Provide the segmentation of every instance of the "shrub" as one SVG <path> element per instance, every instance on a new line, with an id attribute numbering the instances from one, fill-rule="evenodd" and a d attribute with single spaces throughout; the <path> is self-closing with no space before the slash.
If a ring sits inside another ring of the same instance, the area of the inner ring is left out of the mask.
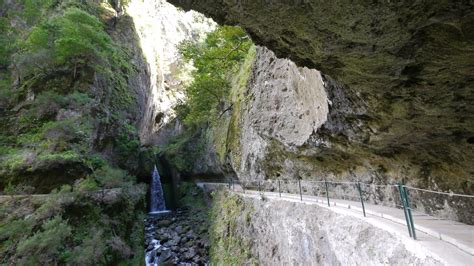
<path id="1" fill-rule="evenodd" d="M 55 141 L 59 141 L 76 142 L 86 137 L 89 135 L 81 130 L 79 123 L 76 119 L 68 119 L 70 120 L 55 121 L 49 122 L 43 125 L 41 129 L 41 134 L 43 139 L 48 140 Z"/>
<path id="2" fill-rule="evenodd" d="M 31 25 L 35 23 L 44 15 L 43 11 L 51 6 L 55 2 L 57 1 L 54 0 L 23 0 L 24 7 L 23 14 L 23 15 L 29 24 Z"/>
<path id="3" fill-rule="evenodd" d="M 206 146 L 206 140 L 202 130 L 197 130 L 195 133 L 191 130 L 187 130 L 182 134 L 172 138 L 169 143 L 169 144 L 162 148 L 161 152 L 164 153 L 167 160 L 169 162 L 180 172 L 190 172 L 192 169 L 197 158 L 203 154 L 205 150 Z"/>
<path id="4" fill-rule="evenodd" d="M 36 157 L 36 160 L 33 166 L 33 169 L 39 168 L 43 168 L 43 166 L 50 166 L 56 164 L 65 164 L 73 162 L 81 162 L 82 160 L 82 156 L 74 151 L 70 150 L 68 150 L 64 152 L 48 152 L 42 153 Z"/>
<path id="5" fill-rule="evenodd" d="M 25 115 L 39 119 L 52 119 L 62 107 L 64 109 L 80 110 L 82 111 L 87 105 L 91 103 L 92 99 L 86 94 L 78 92 L 74 92 L 66 95 L 62 95 L 57 92 L 48 90 L 39 93 L 29 107 Z"/>
<path id="6" fill-rule="evenodd" d="M 97 169 L 102 167 L 106 165 L 107 162 L 99 156 L 97 155 L 91 155 L 86 159 L 86 163 L 91 170 Z"/>
<path id="7" fill-rule="evenodd" d="M 14 241 L 30 234 L 33 228 L 34 224 L 34 220 L 31 218 L 27 218 L 25 219 L 18 219 L 10 221 L 0 226 L 0 242 L 6 241 L 9 240 L 9 244 L 11 245 Z"/>
<path id="8" fill-rule="evenodd" d="M 74 190 L 77 191 L 83 192 L 86 191 L 93 191 L 98 189 L 99 188 L 97 183 L 94 178 L 90 177 L 88 177 L 86 178 L 77 180 L 74 184 Z"/>
<path id="9" fill-rule="evenodd" d="M 86 69 L 91 69 L 104 73 L 109 82 L 114 83 L 116 90 L 120 90 L 128 84 L 122 74 L 133 70 L 125 54 L 121 49 L 114 45 L 110 37 L 106 32 L 102 23 L 97 17 L 77 7 L 69 7 L 60 15 L 54 15 L 48 20 L 43 21 L 33 28 L 21 46 L 24 47 L 21 53 L 15 56 L 15 64 L 22 78 L 31 82 L 24 82 L 24 86 L 32 86 L 36 80 L 42 77 L 53 76 L 55 72 L 62 73 L 71 73 L 75 80 L 80 72 Z M 87 10 L 90 5 L 73 5 L 78 6 Z"/>
<path id="10" fill-rule="evenodd" d="M 7 172 L 22 170 L 26 169 L 27 164 L 25 163 L 29 161 L 29 158 L 34 157 L 33 153 L 31 151 L 14 149 L 10 149 L 6 154 L 0 156 L 0 173 L 4 171 Z"/>
<path id="11" fill-rule="evenodd" d="M 11 29 L 8 19 L 4 17 L 0 17 L 0 69 L 3 68 L 7 68 L 10 63 L 10 58 L 14 48 L 11 35 L 10 33 Z"/>
<path id="12" fill-rule="evenodd" d="M 103 60 L 101 57 L 107 58 L 104 53 L 112 50 L 110 37 L 104 32 L 102 24 L 99 19 L 77 8 L 69 8 L 63 15 L 54 17 L 48 21 L 44 22 L 33 28 L 26 41 L 26 48 L 31 53 L 36 53 L 47 50 L 51 51 L 56 64 L 68 64 L 72 65 L 85 64 L 95 61 Z"/>
<path id="13" fill-rule="evenodd" d="M 10 80 L 8 79 L 2 80 L 4 79 L 0 79 L 0 111 L 8 109 L 12 107 L 16 101 L 17 99 L 17 92 L 10 89 Z"/>
<path id="14" fill-rule="evenodd" d="M 116 147 L 117 154 L 116 154 L 120 162 L 120 166 L 125 167 L 128 169 L 132 169 L 137 166 L 138 162 L 138 158 L 140 153 L 140 141 L 139 141 L 137 129 L 133 126 L 129 124 L 124 124 L 120 129 L 117 137 L 114 142 L 114 146 Z"/>
<path id="15" fill-rule="evenodd" d="M 106 241 L 103 236 L 104 234 L 102 230 L 97 230 L 96 228 L 92 228 L 90 233 L 88 235 L 82 242 L 82 243 L 74 248 L 71 253 L 67 260 L 68 263 L 74 265 L 92 265 L 103 264 L 104 254 L 106 251 Z"/>
<path id="16" fill-rule="evenodd" d="M 65 239 L 71 235 L 71 229 L 67 222 L 62 220 L 61 216 L 57 216 L 43 223 L 42 227 L 42 231 L 37 232 L 32 236 L 19 242 L 16 253 L 22 256 L 19 260 L 20 265 L 56 264 L 58 256 L 64 247 Z"/>
<path id="17" fill-rule="evenodd" d="M 62 99 L 62 96 L 55 92 L 51 91 L 46 91 L 39 94 L 33 102 L 29 109 L 23 114 L 30 118 L 39 119 L 52 119 L 57 113 L 61 107 L 60 103 Z"/>
<path id="18" fill-rule="evenodd" d="M 124 186 L 128 184 L 133 183 L 134 178 L 125 171 L 121 169 L 115 168 L 108 165 L 105 165 L 99 169 L 94 172 L 94 176 L 96 181 L 100 187 L 105 188 L 112 188 Z"/>
<path id="19" fill-rule="evenodd" d="M 9 183 L 7 187 L 4 189 L 4 193 L 8 195 L 30 195 L 34 192 L 35 188 L 29 185 L 25 184 L 20 184 L 15 186 L 10 183 Z"/>
<path id="20" fill-rule="evenodd" d="M 36 211 L 34 216 L 37 221 L 42 221 L 51 218 L 51 217 L 60 215 L 64 210 L 64 206 L 70 204 L 74 200 L 73 195 L 70 194 L 71 188 L 69 185 L 63 185 L 60 190 L 53 190 L 49 195 L 47 199 Z"/>

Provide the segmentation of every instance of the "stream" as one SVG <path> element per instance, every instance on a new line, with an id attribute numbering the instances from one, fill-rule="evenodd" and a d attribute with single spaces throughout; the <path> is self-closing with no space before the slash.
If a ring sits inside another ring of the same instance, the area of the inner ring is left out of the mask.
<path id="1" fill-rule="evenodd" d="M 145 229 L 146 265 L 154 266 L 157 265 L 209 265 L 209 242 L 206 221 L 206 215 L 201 213 L 197 210 L 193 210 L 186 208 L 181 208 L 173 212 L 159 217 L 149 216 L 145 222 Z"/>

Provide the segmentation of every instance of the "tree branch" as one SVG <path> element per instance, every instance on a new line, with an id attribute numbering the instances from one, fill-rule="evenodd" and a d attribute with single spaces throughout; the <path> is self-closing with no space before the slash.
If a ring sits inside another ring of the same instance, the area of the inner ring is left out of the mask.
<path id="1" fill-rule="evenodd" d="M 228 58 L 231 54 L 240 49 L 246 39 L 248 39 L 248 36 L 244 36 L 244 37 L 238 39 L 240 40 L 237 46 L 233 47 L 224 57 L 206 57 L 206 59 L 213 60 L 224 60 Z"/>
<path id="2" fill-rule="evenodd" d="M 225 113 L 233 109 L 233 104 L 234 106 L 233 102 L 230 106 L 223 111 L 221 113 L 218 118 L 219 120 L 224 114 Z"/>

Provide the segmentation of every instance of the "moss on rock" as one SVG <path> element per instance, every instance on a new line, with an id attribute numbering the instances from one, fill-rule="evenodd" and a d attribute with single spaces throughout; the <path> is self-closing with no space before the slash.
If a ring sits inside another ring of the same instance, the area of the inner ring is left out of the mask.
<path id="1" fill-rule="evenodd" d="M 363 1 L 349 4 L 345 1 L 273 1 L 269 3 L 258 1 L 247 1 L 243 3 L 225 0 L 192 1 L 178 0 L 169 1 L 186 9 L 194 9 L 210 16 L 220 23 L 243 26 L 257 44 L 266 46 L 279 56 L 288 58 L 300 65 L 315 68 L 344 85 L 344 90 L 354 92 L 347 101 L 366 106 L 365 114 L 346 114 L 343 109 L 335 111 L 346 117 L 345 126 L 359 128 L 354 134 L 340 131 L 315 132 L 328 140 L 330 145 L 319 154 L 309 156 L 303 155 L 305 162 L 314 159 L 315 164 L 337 174 L 349 172 L 352 166 L 359 169 L 366 168 L 369 174 L 382 160 L 391 173 L 398 173 L 395 178 L 407 180 L 418 185 L 472 194 L 474 187 L 471 176 L 474 172 L 472 137 L 474 133 L 472 81 L 472 68 L 474 41 L 472 31 L 474 16 L 472 3 L 464 1 L 385 2 L 381 1 Z M 269 153 L 269 162 L 280 155 Z M 333 103 L 338 99 L 332 98 Z"/>
<path id="2" fill-rule="evenodd" d="M 213 204 L 210 215 L 211 225 L 210 231 L 211 251 L 210 249 L 211 262 L 220 265 L 252 265 L 256 264 L 256 260 L 252 257 L 251 250 L 252 243 L 251 239 L 245 239 L 237 233 L 236 228 L 241 219 L 246 219 L 248 225 L 252 216 L 253 209 L 239 196 L 235 194 L 230 194 L 227 190 L 214 191 Z"/>

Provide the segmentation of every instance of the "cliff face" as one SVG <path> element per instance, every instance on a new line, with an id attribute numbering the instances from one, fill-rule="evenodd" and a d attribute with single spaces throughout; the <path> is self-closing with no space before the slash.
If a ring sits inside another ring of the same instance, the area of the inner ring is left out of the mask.
<path id="1" fill-rule="evenodd" d="M 245 28 L 257 44 L 264 45 L 281 57 L 288 57 L 300 65 L 320 70 L 326 91 L 320 92 L 321 78 L 314 77 L 312 92 L 299 91 L 300 84 L 282 84 L 268 93 L 272 82 L 261 84 L 262 74 L 254 74 L 249 86 L 259 87 L 263 92 L 252 93 L 256 100 L 248 105 L 249 122 L 241 124 L 245 135 L 253 135 L 259 144 L 247 145 L 249 150 L 236 165 L 238 172 L 254 169 L 248 176 L 270 178 L 278 174 L 291 176 L 322 173 L 344 178 L 357 176 L 367 180 L 382 181 L 393 179 L 402 179 L 420 186 L 472 193 L 474 119 L 472 82 L 473 78 L 474 45 L 472 5 L 467 1 L 418 2 L 371 2 L 345 4 L 339 1 L 213 1 L 170 0 L 170 2 L 186 9 L 194 9 L 212 17 L 219 23 L 237 24 Z M 319 97 L 314 102 L 301 100 L 297 97 Z M 309 109 L 312 115 L 305 117 L 304 112 Z M 267 169 L 265 175 L 260 169 Z"/>
<path id="2" fill-rule="evenodd" d="M 292 178 L 297 177 L 296 168 L 291 166 L 295 163 L 285 156 L 283 151 L 277 152 L 274 146 L 276 142 L 283 147 L 295 148 L 304 145 L 310 138 L 327 120 L 329 109 L 329 102 L 320 73 L 316 70 L 305 68 L 298 68 L 293 62 L 283 59 L 277 59 L 273 53 L 266 48 L 258 47 L 256 53 L 252 70 L 243 95 L 244 100 L 239 111 L 240 120 L 236 121 L 239 125 L 239 152 L 234 154 L 233 167 L 240 179 L 248 180 L 263 179 L 270 177 Z M 273 168 L 268 164 L 274 164 Z"/>
<path id="3" fill-rule="evenodd" d="M 367 264 L 415 264 L 442 265 L 443 261 L 420 245 L 407 247 L 403 238 L 363 220 L 316 206 L 270 199 L 246 198 L 230 193 L 221 192 L 215 194 L 214 203 L 211 214 L 214 222 L 210 228 L 212 261 L 222 265 L 239 264 L 289 265 L 296 262 L 307 265 L 348 265 L 357 264 L 362 261 Z"/>
<path id="4" fill-rule="evenodd" d="M 139 127 L 140 140 L 143 145 L 157 144 L 161 145 L 166 143 L 170 136 L 175 135 L 181 132 L 180 125 L 172 121 L 175 116 L 173 108 L 177 103 L 184 100 L 184 93 L 183 86 L 189 82 L 192 66 L 183 61 L 178 51 L 178 47 L 181 42 L 187 40 L 199 41 L 208 32 L 215 28 L 216 23 L 195 11 L 185 12 L 164 1 L 155 1 L 149 0 L 141 1 L 131 0 L 124 9 L 126 14 L 131 17 L 138 39 L 138 46 L 142 49 L 145 60 L 145 66 L 140 66 L 139 71 L 146 73 L 138 86 L 149 93 L 142 100 L 141 105 L 144 109 L 144 113 L 141 119 Z"/>
<path id="5" fill-rule="evenodd" d="M 144 111 L 137 99 L 148 93 L 134 84 L 139 77 L 135 69 L 144 60 L 141 51 L 136 44 L 137 39 L 129 20 L 109 4 L 101 1 L 93 1 L 74 4 L 66 1 L 48 2 L 35 2 L 1 1 L 0 74 L 0 188 L 24 184 L 35 187 L 37 192 L 45 193 L 64 184 L 71 184 L 77 179 L 87 177 L 100 168 L 123 168 L 133 174 L 137 173 L 140 149 L 135 124 Z M 120 31 L 127 31 L 128 39 L 119 38 Z M 129 51 L 125 46 L 134 47 Z"/>
<path id="6" fill-rule="evenodd" d="M 147 164 L 155 155 L 142 145 L 159 144 L 167 141 L 169 136 L 180 132 L 180 126 L 163 128 L 175 116 L 172 107 L 184 97 L 182 87 L 189 79 L 190 65 L 184 64 L 179 58 L 177 45 L 184 40 L 201 38 L 203 34 L 213 28 L 215 23 L 196 12 L 183 12 L 165 1 L 128 1 L 125 7 L 121 1 L 90 1 L 82 3 L 63 1 L 54 4 L 47 1 L 43 3 L 0 1 L 0 44 L 0 145 L 0 188 L 23 183 L 36 187 L 38 192 L 46 192 L 65 183 L 72 184 L 76 179 L 88 177 L 96 170 L 106 165 L 127 170 L 133 175 L 148 176 L 151 168 Z"/>

